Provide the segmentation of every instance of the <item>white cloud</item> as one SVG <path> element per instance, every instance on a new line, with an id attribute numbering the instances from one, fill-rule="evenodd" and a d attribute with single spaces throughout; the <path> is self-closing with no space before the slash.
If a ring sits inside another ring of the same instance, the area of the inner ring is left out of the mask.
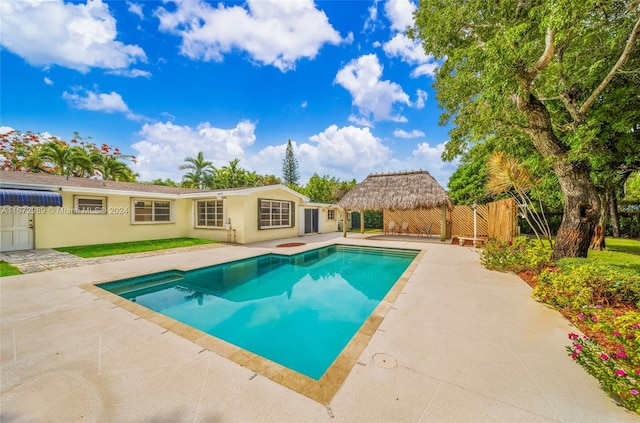
<path id="1" fill-rule="evenodd" d="M 341 85 L 351 93 L 353 105 L 357 107 L 360 115 L 353 118 L 368 121 L 378 121 L 387 120 L 401 122 L 407 121 L 394 106 L 398 104 L 411 105 L 409 97 L 398 84 L 387 80 L 380 80 L 383 68 L 375 54 L 369 54 L 353 60 L 337 72 L 335 82 Z"/>
<path id="2" fill-rule="evenodd" d="M 458 162 L 444 162 L 441 157 L 445 149 L 445 142 L 437 144 L 432 147 L 428 142 L 424 142 L 418 144 L 412 152 L 412 156 L 403 163 L 406 168 L 427 170 L 442 186 L 446 188 L 450 176 L 458 166 Z"/>
<path id="3" fill-rule="evenodd" d="M 416 130 L 410 131 L 412 132 L 407 132 L 403 130 L 395 130 L 393 133 L 394 136 L 400 138 L 416 138 L 425 137 L 425 133 L 422 131 Z"/>
<path id="4" fill-rule="evenodd" d="M 132 78 L 144 77 L 145 78 L 150 79 L 152 75 L 149 71 L 146 71 L 138 69 L 115 69 L 106 73 L 110 74 L 127 77 Z"/>
<path id="5" fill-rule="evenodd" d="M 383 49 L 388 58 L 398 57 L 404 62 L 410 65 L 419 65 L 411 72 L 411 77 L 415 78 L 421 76 L 426 75 L 433 76 L 438 65 L 434 60 L 433 56 L 427 55 L 419 42 L 414 41 L 410 39 L 403 33 L 396 33 L 390 40 L 383 45 Z"/>
<path id="6" fill-rule="evenodd" d="M 359 128 L 352 126 L 339 128 L 335 125 L 331 125 L 322 132 L 308 138 L 314 144 L 303 144 L 299 145 L 300 159 L 310 164 L 315 163 L 325 167 L 334 167 L 346 170 L 350 169 L 356 172 L 363 169 L 372 169 L 376 166 L 386 161 L 391 153 L 389 149 L 381 143 L 380 139 L 374 136 L 368 128 Z"/>
<path id="7" fill-rule="evenodd" d="M 303 108 L 303 109 L 308 107 L 308 100 L 307 102 L 306 100 L 301 103 L 301 108 Z"/>
<path id="8" fill-rule="evenodd" d="M 126 3 L 128 7 L 128 11 L 133 14 L 137 15 L 140 19 L 144 19 L 144 15 L 142 9 L 142 4 L 136 3 L 129 1 L 126 2 Z"/>
<path id="9" fill-rule="evenodd" d="M 323 131 L 310 137 L 308 142 L 299 143 L 292 140 L 294 154 L 299 163 L 299 168 L 301 172 L 301 182 L 306 183 L 314 172 L 323 175 L 327 174 L 346 180 L 362 176 L 375 171 L 390 158 L 391 152 L 388 147 L 382 144 L 381 140 L 373 135 L 369 128 L 360 128 L 352 126 L 340 127 L 336 125 L 331 125 Z M 248 158 L 247 163 L 254 169 L 260 169 L 257 173 L 280 176 L 282 172 L 281 164 L 285 155 L 286 143 L 275 146 L 268 146 L 252 157 Z"/>
<path id="10" fill-rule="evenodd" d="M 417 98 L 416 102 L 412 105 L 417 109 L 421 109 L 424 108 L 428 95 L 426 91 L 419 89 L 416 91 Z"/>
<path id="11" fill-rule="evenodd" d="M 241 159 L 240 166 L 247 169 L 244 150 L 255 142 L 255 124 L 247 120 L 243 120 L 231 129 L 214 128 L 209 122 L 199 124 L 196 128 L 176 125 L 170 122 L 160 123 L 144 124 L 139 134 L 142 140 L 132 145 L 133 149 L 137 151 L 135 169 L 141 176 L 141 180 L 149 180 L 157 178 L 169 178 L 180 181 L 183 173 L 178 170 L 185 157 L 196 157 L 199 151 L 203 151 L 205 159 L 212 161 L 216 167 L 226 165 L 232 160 L 237 158 Z"/>
<path id="12" fill-rule="evenodd" d="M 373 4 L 368 8 L 369 15 L 365 21 L 363 28 L 363 32 L 372 32 L 376 30 L 378 19 L 378 0 L 374 0 Z"/>
<path id="13" fill-rule="evenodd" d="M 44 83 L 49 86 L 54 85 L 54 83 L 50 78 L 46 77 L 44 77 Z"/>
<path id="14" fill-rule="evenodd" d="M 394 30 L 404 32 L 408 27 L 412 26 L 414 21 L 413 13 L 417 7 L 409 0 L 388 0 L 385 4 L 384 8 L 386 17 L 391 21 L 391 29 Z"/>
<path id="15" fill-rule="evenodd" d="M 68 103 L 73 108 L 92 111 L 98 111 L 108 113 L 113 113 L 115 112 L 124 114 L 128 119 L 138 121 L 146 119 L 142 116 L 132 113 L 120 94 L 114 91 L 110 93 L 98 93 L 79 88 L 70 93 L 65 91 L 62 96 Z"/>
<path id="16" fill-rule="evenodd" d="M 221 4 L 216 8 L 201 0 L 174 0 L 175 10 L 171 11 L 163 8 L 156 9 L 156 15 L 160 20 L 160 30 L 177 34 L 182 38 L 181 53 L 194 60 L 215 61 L 222 61 L 225 54 L 235 50 L 246 51 L 255 62 L 274 66 L 284 72 L 295 68 L 296 61 L 302 58 L 314 58 L 324 43 L 338 44 L 342 41 L 338 32 L 331 26 L 325 13 L 317 9 L 311 0 L 284 1 L 280 0 L 247 0 L 247 8 L 240 6 L 227 7 Z"/>
<path id="17" fill-rule="evenodd" d="M 413 70 L 410 75 L 413 79 L 421 76 L 434 76 L 437 68 L 438 64 L 434 62 L 430 63 L 427 63 L 420 65 Z"/>
<path id="18" fill-rule="evenodd" d="M 33 66 L 57 65 L 85 72 L 92 68 L 117 69 L 127 68 L 134 63 L 147 60 L 145 53 L 138 45 L 127 45 L 117 40 L 116 20 L 110 13 L 108 5 L 99 0 L 88 0 L 86 4 L 65 3 L 61 0 L 42 1 L 38 0 L 29 1 L 0 1 L 0 41 L 5 48 L 22 57 Z"/>
<path id="19" fill-rule="evenodd" d="M 421 76 L 434 76 L 436 70 L 439 65 L 434 60 L 433 56 L 426 54 L 420 42 L 412 40 L 404 34 L 406 29 L 414 24 L 414 20 L 413 13 L 417 7 L 409 0 L 388 0 L 385 4 L 385 15 L 391 23 L 391 29 L 395 31 L 390 40 L 383 44 L 383 49 L 386 55 L 391 58 L 398 57 L 402 61 L 412 66 L 416 66 L 409 75 L 413 78 L 417 78 Z"/>

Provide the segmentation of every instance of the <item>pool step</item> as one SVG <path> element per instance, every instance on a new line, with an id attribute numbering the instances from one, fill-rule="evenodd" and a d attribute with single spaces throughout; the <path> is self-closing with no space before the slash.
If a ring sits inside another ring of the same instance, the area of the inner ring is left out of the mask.
<path id="1" fill-rule="evenodd" d="M 390 248 L 364 247 L 358 246 L 341 245 L 338 247 L 338 251 L 346 251 L 364 254 L 387 256 L 414 258 L 418 255 L 419 251 L 417 250 L 394 249 Z"/>
<path id="2" fill-rule="evenodd" d="M 162 286 L 184 280 L 184 273 L 173 272 L 168 274 L 157 275 L 130 279 L 118 282 L 114 284 L 107 284 L 100 286 L 104 289 L 117 295 L 124 296 L 132 293 L 150 289 L 154 288 L 158 288 Z"/>

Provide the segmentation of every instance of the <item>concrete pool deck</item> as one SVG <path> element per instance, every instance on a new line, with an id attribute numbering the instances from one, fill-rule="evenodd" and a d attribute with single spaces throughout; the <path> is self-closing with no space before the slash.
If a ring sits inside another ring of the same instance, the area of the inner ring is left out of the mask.
<path id="1" fill-rule="evenodd" d="M 2 278 L 0 282 L 1 358 L 0 421 L 23 422 L 166 422 L 457 422 L 461 421 L 638 422 L 640 418 L 615 404 L 598 386 L 598 382 L 566 355 L 567 333 L 577 330 L 556 312 L 532 299 L 530 287 L 514 275 L 484 270 L 474 249 L 447 244 L 371 239 L 351 234 L 345 239 L 338 233 L 243 246 L 234 246 L 125 260 Z M 326 406 L 80 288 L 84 285 L 176 268 L 194 268 L 271 252 L 284 252 L 275 245 L 289 241 L 307 243 L 303 246 L 287 248 L 287 254 L 334 243 L 425 249 L 403 288 L 331 401 Z"/>

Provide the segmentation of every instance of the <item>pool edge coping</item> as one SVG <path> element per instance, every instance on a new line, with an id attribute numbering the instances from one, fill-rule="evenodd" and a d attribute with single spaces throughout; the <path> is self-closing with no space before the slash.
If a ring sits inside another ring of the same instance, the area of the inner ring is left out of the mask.
<path id="1" fill-rule="evenodd" d="M 97 286 L 105 281 L 79 285 L 78 287 L 135 315 L 144 319 L 235 363 L 286 387 L 323 405 L 328 405 L 340 389 L 371 339 L 401 293 L 420 262 L 426 253 L 427 249 L 399 248 L 419 251 L 416 256 L 344 348 L 320 379 L 316 380 L 220 339 L 105 290 Z"/>

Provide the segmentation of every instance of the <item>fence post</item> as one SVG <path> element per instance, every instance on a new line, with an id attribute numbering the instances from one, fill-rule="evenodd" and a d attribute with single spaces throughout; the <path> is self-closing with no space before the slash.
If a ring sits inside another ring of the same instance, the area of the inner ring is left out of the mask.
<path id="1" fill-rule="evenodd" d="M 440 230 L 441 234 L 440 239 L 441 243 L 446 241 L 446 212 L 447 206 L 448 205 L 444 204 L 441 207 L 441 226 Z"/>

